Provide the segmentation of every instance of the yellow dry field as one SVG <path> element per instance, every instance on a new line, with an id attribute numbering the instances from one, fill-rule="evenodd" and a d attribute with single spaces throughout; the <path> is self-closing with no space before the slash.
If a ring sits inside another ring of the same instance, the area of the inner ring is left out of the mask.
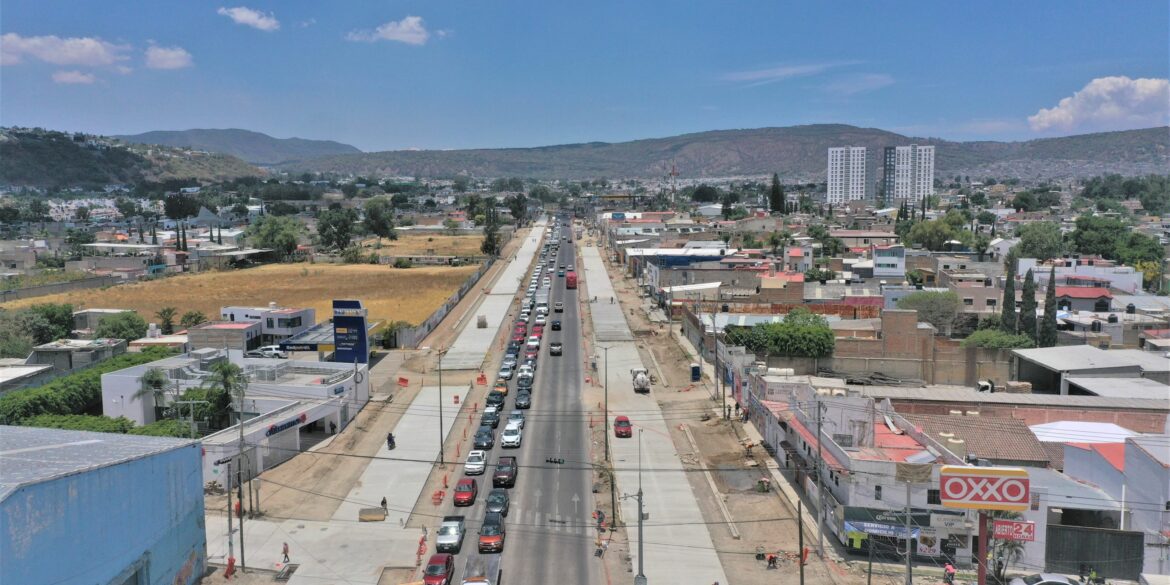
<path id="1" fill-rule="evenodd" d="M 175 307 L 180 317 L 185 311 L 198 310 L 214 320 L 223 306 L 265 306 L 271 301 L 283 306 L 315 308 L 318 322 L 331 318 L 332 299 L 359 299 L 368 310 L 371 320 L 421 322 L 443 303 L 478 267 L 420 267 L 401 269 L 375 265 L 337 265 L 300 263 L 267 265 L 249 269 L 173 276 L 145 282 L 45 296 L 6 303 L 0 307 L 15 308 L 41 303 L 71 303 L 76 308 L 128 308 L 136 311 L 150 323 L 158 310 L 167 306 Z"/>
<path id="2" fill-rule="evenodd" d="M 478 256 L 482 254 L 480 248 L 482 241 L 482 235 L 412 234 L 400 231 L 397 240 L 382 239 L 382 248 L 376 251 L 382 256 L 428 255 L 448 256 Z M 372 249 L 376 241 L 375 237 L 363 241 L 363 246 Z"/>

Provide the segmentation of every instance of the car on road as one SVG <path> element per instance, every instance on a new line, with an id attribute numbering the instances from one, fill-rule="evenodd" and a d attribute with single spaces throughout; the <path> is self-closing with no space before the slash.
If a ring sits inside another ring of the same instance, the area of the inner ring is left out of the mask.
<path id="1" fill-rule="evenodd" d="M 496 468 L 492 479 L 494 487 L 514 487 L 518 471 L 518 465 L 515 457 L 511 456 L 502 456 L 498 459 Z"/>
<path id="2" fill-rule="evenodd" d="M 489 426 L 481 425 L 474 436 L 473 445 L 475 449 L 480 449 L 489 450 L 493 448 L 495 443 L 494 430 Z"/>
<path id="3" fill-rule="evenodd" d="M 515 369 L 517 362 L 517 353 L 513 353 L 509 352 L 504 358 L 501 365 L 509 367 Z"/>
<path id="4" fill-rule="evenodd" d="M 528 390 L 530 391 L 533 386 L 534 381 L 534 377 L 530 375 L 526 376 L 522 376 L 518 377 L 516 382 L 518 390 Z"/>
<path id="5" fill-rule="evenodd" d="M 513 410 L 508 414 L 507 421 L 506 425 L 511 425 L 515 424 L 521 428 L 525 427 L 526 418 L 525 413 Z"/>
<path id="6" fill-rule="evenodd" d="M 632 424 L 629 418 L 623 415 L 618 415 L 614 421 L 614 431 L 615 437 L 622 438 L 628 438 L 632 437 Z"/>
<path id="7" fill-rule="evenodd" d="M 257 348 L 257 351 L 261 353 L 265 357 L 270 358 L 287 359 L 288 357 L 287 353 L 282 350 L 279 345 L 270 345 Z"/>
<path id="8" fill-rule="evenodd" d="M 550 355 L 557 356 L 561 356 L 563 352 L 563 344 L 560 342 L 552 342 L 549 347 L 549 351 Z"/>
<path id="9" fill-rule="evenodd" d="M 500 422 L 500 415 L 499 410 L 494 407 L 486 407 L 481 417 L 481 426 L 489 426 L 494 429 L 497 428 Z"/>
<path id="10" fill-rule="evenodd" d="M 567 268 L 568 271 L 573 271 L 574 269 L 574 265 L 570 264 Z"/>
<path id="11" fill-rule="evenodd" d="M 487 512 L 492 512 L 499 513 L 506 517 L 510 507 L 510 500 L 506 488 L 493 488 L 485 499 L 485 507 Z"/>
<path id="12" fill-rule="evenodd" d="M 469 478 L 463 478 L 459 480 L 454 491 L 454 505 L 458 507 L 470 506 L 474 505 L 478 492 L 478 483 L 475 479 Z"/>
<path id="13" fill-rule="evenodd" d="M 1040 573 L 1027 576 L 1014 578 L 1010 581 L 1008 585 L 1074 585 L 1073 580 L 1063 575 L 1050 573 Z"/>
<path id="14" fill-rule="evenodd" d="M 529 409 L 531 406 L 531 392 L 523 390 L 520 390 L 517 395 L 515 401 L 515 407 L 518 409 Z"/>
<path id="15" fill-rule="evenodd" d="M 464 469 L 465 475 L 481 475 L 485 472 L 486 468 L 487 455 L 485 451 L 481 450 L 473 450 L 469 452 L 465 461 Z"/>
<path id="16" fill-rule="evenodd" d="M 539 348 L 526 348 L 524 354 L 524 359 L 522 363 L 527 363 L 531 360 L 537 359 L 539 355 Z"/>
<path id="17" fill-rule="evenodd" d="M 553 320 L 551 324 L 551 330 L 555 331 L 559 331 L 562 330 L 562 324 L 561 320 Z"/>
<path id="18" fill-rule="evenodd" d="M 478 549 L 480 553 L 499 552 L 503 552 L 506 533 L 505 527 L 502 515 L 498 513 L 490 512 L 485 515 L 484 520 L 479 532 L 479 536 Z"/>
<path id="19" fill-rule="evenodd" d="M 455 553 L 459 553 L 463 543 L 465 532 L 465 517 L 460 515 L 454 516 L 444 516 L 436 537 L 436 550 L 441 553 L 446 552 Z"/>
<path id="20" fill-rule="evenodd" d="M 506 393 L 494 389 L 486 398 L 485 403 L 488 406 L 502 406 L 505 401 Z"/>
<path id="21" fill-rule="evenodd" d="M 509 380 L 513 377 L 514 373 L 512 367 L 506 364 L 501 367 L 499 372 L 498 377 Z"/>
<path id="22" fill-rule="evenodd" d="M 518 371 L 519 376 L 534 376 L 534 367 L 529 365 L 526 363 L 519 366 Z"/>
<path id="23" fill-rule="evenodd" d="M 562 268 L 557 271 L 557 276 L 560 277 L 564 277 L 565 275 L 565 270 Z"/>
<path id="24" fill-rule="evenodd" d="M 564 311 L 564 303 L 559 301 L 554 304 L 554 312 L 559 313 L 563 313 Z"/>
<path id="25" fill-rule="evenodd" d="M 520 427 L 509 424 L 505 428 L 501 436 L 501 446 L 504 448 L 518 448 L 521 446 L 522 436 L 522 431 Z"/>
<path id="26" fill-rule="evenodd" d="M 530 336 L 527 341 L 527 347 L 531 349 L 539 349 L 541 342 L 540 337 L 536 336 Z"/>
<path id="27" fill-rule="evenodd" d="M 542 324 L 540 325 L 534 325 L 532 331 L 532 335 L 540 337 L 543 339 L 544 325 Z"/>
<path id="28" fill-rule="evenodd" d="M 423 572 L 424 577 L 423 582 L 424 585 L 452 585 L 452 580 L 454 573 L 454 559 L 453 555 L 446 553 L 439 553 L 431 556 Z"/>
<path id="29" fill-rule="evenodd" d="M 545 314 L 538 314 L 535 320 L 535 324 L 538 325 L 545 325 L 547 322 L 547 318 Z"/>
<path id="30" fill-rule="evenodd" d="M 495 383 L 492 390 L 500 392 L 506 396 L 509 391 L 508 384 L 507 380 L 502 379 L 498 378 Z"/>

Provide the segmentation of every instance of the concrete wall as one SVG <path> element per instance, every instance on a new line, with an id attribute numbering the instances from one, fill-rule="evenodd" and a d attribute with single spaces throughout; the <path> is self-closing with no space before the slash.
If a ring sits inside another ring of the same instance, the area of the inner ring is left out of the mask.
<path id="1" fill-rule="evenodd" d="M 398 348 L 417 348 L 419 343 L 440 324 L 450 311 L 454 309 L 467 293 L 478 284 L 480 278 L 490 269 L 495 260 L 489 258 L 478 270 L 467 278 L 457 291 L 453 294 L 437 309 L 426 319 L 418 325 L 411 327 L 405 327 L 398 329 L 395 333 Z"/>
<path id="2" fill-rule="evenodd" d="M 1170 502 L 1170 470 L 1141 447 L 1131 441 L 1126 444 L 1125 455 L 1125 470 L 1127 489 L 1126 500 L 1132 502 Z M 1130 519 L 1133 524 L 1127 524 L 1126 529 L 1144 532 L 1146 545 L 1165 544 L 1166 540 L 1160 533 L 1170 528 L 1170 514 L 1155 508 L 1134 505 L 1131 509 Z M 1145 572 L 1165 575 L 1170 573 L 1170 556 L 1162 546 L 1147 546 L 1143 568 Z M 1163 432 L 1160 437 L 1150 439 L 1156 445 L 1161 445 L 1164 450 L 1166 442 L 1170 437 Z"/>
<path id="3" fill-rule="evenodd" d="M 50 284 L 5 291 L 0 291 L 0 303 L 8 302 L 23 299 L 89 289 L 111 286 L 123 282 L 120 278 L 113 276 L 96 276 L 63 283 Z"/>
<path id="4" fill-rule="evenodd" d="M 140 565 L 150 585 L 182 585 L 198 583 L 205 565 L 206 545 L 202 475 L 200 471 L 201 452 L 198 442 L 167 452 L 18 489 L 0 504 L 5 526 L 0 539 L 0 583 L 52 583 L 56 585 L 91 585 L 95 583 L 123 583 Z"/>
<path id="5" fill-rule="evenodd" d="M 1125 482 L 1125 474 L 1111 465 L 1101 454 L 1089 447 L 1066 445 L 1064 449 L 1064 456 L 1063 473 L 1074 479 L 1092 484 L 1100 488 L 1113 497 L 1120 499 L 1122 495 L 1122 487 Z"/>

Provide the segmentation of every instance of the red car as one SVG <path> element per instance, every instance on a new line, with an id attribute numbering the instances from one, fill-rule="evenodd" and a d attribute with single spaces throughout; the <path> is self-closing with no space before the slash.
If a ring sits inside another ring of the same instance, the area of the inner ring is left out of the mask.
<path id="1" fill-rule="evenodd" d="M 525 354 L 525 359 L 534 358 L 532 359 L 538 358 L 539 354 L 539 349 L 526 349 Z"/>
<path id="2" fill-rule="evenodd" d="M 632 424 L 627 416 L 622 415 L 615 418 L 614 425 L 614 431 L 615 437 L 622 438 L 628 438 L 632 437 Z"/>
<path id="3" fill-rule="evenodd" d="M 532 329 L 532 335 L 541 336 L 542 336 L 544 328 L 544 326 L 542 325 L 535 325 Z"/>
<path id="4" fill-rule="evenodd" d="M 511 341 L 516 342 L 522 343 L 526 342 L 527 338 L 526 334 L 522 332 L 517 332 L 512 335 Z"/>
<path id="5" fill-rule="evenodd" d="M 527 327 L 523 324 L 518 324 L 514 329 L 513 334 L 527 334 Z"/>
<path id="6" fill-rule="evenodd" d="M 463 478 L 458 483 L 454 491 L 454 505 L 458 507 L 469 506 L 474 505 L 478 491 L 478 484 L 476 480 L 471 478 Z"/>
<path id="7" fill-rule="evenodd" d="M 452 554 L 446 553 L 439 553 L 432 556 L 429 560 L 424 571 L 424 577 L 423 581 L 424 585 L 450 585 L 454 569 L 454 558 Z"/>

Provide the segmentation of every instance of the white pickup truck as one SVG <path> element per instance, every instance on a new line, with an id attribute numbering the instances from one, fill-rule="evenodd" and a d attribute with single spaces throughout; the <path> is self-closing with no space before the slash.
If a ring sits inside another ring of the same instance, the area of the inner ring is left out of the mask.
<path id="1" fill-rule="evenodd" d="M 465 533 L 465 516 L 445 516 L 439 529 L 436 538 L 436 548 L 438 552 L 460 553 Z"/>

